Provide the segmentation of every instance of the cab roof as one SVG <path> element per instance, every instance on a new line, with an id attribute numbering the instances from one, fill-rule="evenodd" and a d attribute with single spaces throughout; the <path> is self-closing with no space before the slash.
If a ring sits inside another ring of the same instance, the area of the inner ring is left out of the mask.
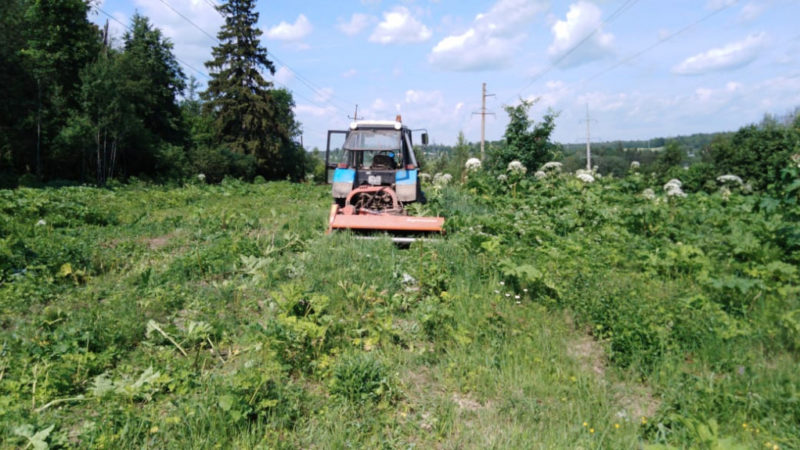
<path id="1" fill-rule="evenodd" d="M 355 121 L 350 124 L 350 129 L 355 130 L 361 128 L 393 128 L 397 130 L 400 130 L 406 127 L 401 122 L 397 121 L 376 121 L 362 120 L 360 121 Z"/>

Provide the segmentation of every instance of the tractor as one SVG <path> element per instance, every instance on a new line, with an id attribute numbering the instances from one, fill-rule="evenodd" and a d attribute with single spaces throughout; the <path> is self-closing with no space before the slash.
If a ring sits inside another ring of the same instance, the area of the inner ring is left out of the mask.
<path id="1" fill-rule="evenodd" d="M 396 121 L 353 121 L 347 131 L 329 131 L 326 152 L 326 177 L 329 170 L 333 169 L 332 184 L 333 203 L 330 211 L 328 232 L 346 229 L 363 233 L 380 232 L 390 233 L 395 243 L 410 243 L 421 235 L 443 233 L 444 217 L 417 217 L 408 215 L 405 206 L 415 202 L 425 203 L 425 196 L 420 186 L 419 167 L 414 151 L 412 137 L 412 130 L 403 124 L 401 116 L 397 116 Z M 332 138 L 337 134 L 345 139 L 340 148 L 331 149 Z M 421 139 L 424 146 L 428 143 L 428 133 L 423 131 Z"/>

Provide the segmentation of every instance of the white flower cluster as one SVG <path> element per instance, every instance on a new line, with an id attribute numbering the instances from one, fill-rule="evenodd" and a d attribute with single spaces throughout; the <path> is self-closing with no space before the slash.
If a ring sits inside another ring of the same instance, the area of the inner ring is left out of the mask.
<path id="1" fill-rule="evenodd" d="M 560 172 L 562 168 L 563 164 L 560 162 L 555 161 L 551 161 L 546 163 L 539 169 L 542 171 L 546 173 L 553 171 L 558 172 Z"/>
<path id="2" fill-rule="evenodd" d="M 433 183 L 438 186 L 443 186 L 447 185 L 452 181 L 452 177 L 450 174 L 446 173 L 442 174 L 443 173 L 436 173 L 433 178 Z"/>
<path id="3" fill-rule="evenodd" d="M 542 179 L 547 177 L 547 174 L 543 171 L 540 170 L 536 172 L 535 173 L 534 175 L 536 179 Z"/>
<path id="4" fill-rule="evenodd" d="M 665 184 L 663 188 L 669 197 L 684 197 L 688 196 L 682 191 L 682 182 L 677 179 L 671 179 Z"/>
<path id="5" fill-rule="evenodd" d="M 744 184 L 742 179 L 739 176 L 731 174 L 728 174 L 717 177 L 717 181 L 722 184 L 735 184 L 741 186 Z"/>
<path id="6" fill-rule="evenodd" d="M 582 181 L 586 183 L 592 183 L 600 176 L 596 176 L 595 171 L 592 171 L 583 169 L 579 169 L 575 172 L 575 176 Z"/>
<path id="7" fill-rule="evenodd" d="M 720 189 L 720 193 L 723 199 L 727 201 L 730 197 L 732 193 L 730 189 L 726 186 L 724 186 Z"/>
<path id="8" fill-rule="evenodd" d="M 204 182 L 206 179 L 206 175 L 202 173 L 201 173 L 197 175 L 198 180 L 202 182 Z"/>
<path id="9" fill-rule="evenodd" d="M 646 188 L 642 193 L 642 195 L 645 199 L 649 200 L 653 200 L 657 197 L 653 189 L 650 188 Z"/>
<path id="10" fill-rule="evenodd" d="M 512 160 L 508 165 L 507 170 L 513 173 L 523 174 L 527 172 L 527 169 L 520 161 L 516 160 Z"/>
<path id="11" fill-rule="evenodd" d="M 792 162 L 799 168 L 800 168 L 800 153 L 796 153 L 798 154 L 793 154 L 791 157 Z"/>
<path id="12" fill-rule="evenodd" d="M 466 161 L 465 167 L 468 172 L 473 172 L 481 169 L 482 164 L 479 158 L 471 158 Z"/>
<path id="13" fill-rule="evenodd" d="M 635 171 L 637 171 L 640 167 L 640 162 L 638 161 L 632 161 L 630 165 L 630 170 Z"/>
<path id="14" fill-rule="evenodd" d="M 38 227 L 44 226 L 46 225 L 46 221 L 43 219 L 41 219 L 34 225 Z"/>
<path id="15" fill-rule="evenodd" d="M 497 180 L 501 182 L 507 182 L 508 180 L 508 179 L 507 175 L 503 174 L 501 174 L 497 176 Z"/>
<path id="16" fill-rule="evenodd" d="M 418 178 L 419 176 L 420 181 L 425 182 L 430 182 L 431 178 L 431 175 L 427 173 L 419 173 Z"/>

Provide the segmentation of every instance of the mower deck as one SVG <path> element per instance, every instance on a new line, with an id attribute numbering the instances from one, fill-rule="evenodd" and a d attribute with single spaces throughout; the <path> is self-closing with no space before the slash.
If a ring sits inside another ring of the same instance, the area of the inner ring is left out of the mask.
<path id="1" fill-rule="evenodd" d="M 400 235 L 392 238 L 396 243 L 410 243 L 417 239 L 410 235 L 439 234 L 443 233 L 444 217 L 420 217 L 383 213 L 385 214 L 354 214 L 350 208 L 340 208 L 334 204 L 330 212 L 328 233 L 334 230 L 350 230 L 364 232 L 387 232 Z"/>

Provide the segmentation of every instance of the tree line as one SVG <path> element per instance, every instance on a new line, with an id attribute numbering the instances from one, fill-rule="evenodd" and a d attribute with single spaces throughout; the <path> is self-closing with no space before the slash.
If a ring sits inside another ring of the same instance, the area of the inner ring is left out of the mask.
<path id="1" fill-rule="evenodd" d="M 592 146 L 592 165 L 603 175 L 624 176 L 630 172 L 633 164 L 637 171 L 644 173 L 663 183 L 674 178 L 680 179 L 688 191 L 712 191 L 718 189 L 717 177 L 727 174 L 736 175 L 747 181 L 753 189 L 763 191 L 778 191 L 785 181 L 784 171 L 794 158 L 800 158 L 800 107 L 793 112 L 780 116 L 767 115 L 758 123 L 746 125 L 734 132 L 705 133 L 671 138 L 656 138 L 649 141 L 623 141 L 599 143 Z M 571 172 L 586 168 L 585 145 L 555 143 L 552 139 L 558 113 L 548 109 L 538 122 L 531 117 L 530 110 L 535 102 L 522 101 L 517 105 L 505 107 L 509 120 L 503 139 L 486 143 L 486 159 L 483 166 L 494 172 L 503 172 L 510 161 L 517 160 L 527 167 L 529 177 L 546 162 L 557 161 L 563 163 L 563 170 Z M 461 132 L 454 146 L 438 145 L 429 147 L 424 153 L 424 169 L 432 173 L 447 172 L 457 178 L 465 176 L 465 163 L 470 158 L 480 156 L 479 144 L 468 142 Z"/>
<path id="2" fill-rule="evenodd" d="M 297 142 L 302 127 L 293 114 L 294 101 L 290 92 L 275 88 L 261 73 L 276 70 L 260 40 L 255 0 L 229 0 L 216 7 L 226 20 L 217 36 L 219 42 L 206 65 L 210 79 L 201 93 L 197 79 L 185 75 L 174 53 L 172 42 L 142 14 L 133 15 L 119 44 L 110 41 L 107 24 L 103 29 L 88 20 L 94 6 L 90 0 L 5 0 L 0 3 L 0 107 L 0 187 L 64 180 L 104 184 L 113 179 L 136 177 L 160 180 L 179 178 L 201 173 L 210 181 L 217 181 L 228 175 L 250 179 L 258 175 L 268 179 L 300 179 L 313 162 Z"/>

